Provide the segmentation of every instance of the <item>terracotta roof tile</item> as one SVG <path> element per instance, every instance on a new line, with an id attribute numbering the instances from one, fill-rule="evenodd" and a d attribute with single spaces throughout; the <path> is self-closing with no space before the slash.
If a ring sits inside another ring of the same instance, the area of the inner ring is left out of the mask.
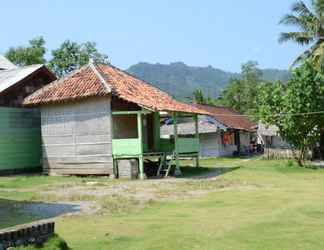
<path id="1" fill-rule="evenodd" d="M 221 106 L 206 105 L 196 104 L 194 106 L 208 113 L 209 113 L 210 116 L 214 117 L 217 121 L 230 128 L 250 131 L 254 131 L 255 129 L 255 124 L 248 119 L 248 117 L 244 116 L 230 108 Z"/>
<path id="2" fill-rule="evenodd" d="M 113 66 L 100 64 L 101 65 L 92 65 L 90 64 L 83 67 L 79 70 L 59 80 L 52 83 L 40 90 L 25 99 L 24 104 L 27 105 L 37 105 L 41 104 L 62 102 L 74 100 L 92 96 L 101 96 L 110 94 L 110 90 L 111 89 L 112 94 L 127 101 L 138 104 L 139 106 L 158 111 L 173 111 L 193 113 L 206 114 L 206 111 L 202 110 L 197 107 L 177 101 L 164 92 L 137 78 Z M 106 81 L 103 85 L 101 77 Z M 108 84 L 109 89 L 105 88 L 105 84 Z"/>

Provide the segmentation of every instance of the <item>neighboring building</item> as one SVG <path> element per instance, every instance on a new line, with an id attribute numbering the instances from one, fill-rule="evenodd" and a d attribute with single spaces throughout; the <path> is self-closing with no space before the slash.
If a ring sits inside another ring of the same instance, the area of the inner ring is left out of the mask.
<path id="1" fill-rule="evenodd" d="M 159 159 L 163 163 L 167 155 L 174 158 L 178 171 L 179 167 L 178 155 L 188 153 L 195 154 L 198 158 L 199 138 L 175 138 L 175 140 L 164 140 L 160 138 L 160 124 L 159 111 L 169 112 L 175 119 L 183 113 L 195 116 L 206 113 L 206 111 L 175 100 L 165 93 L 154 87 L 115 67 L 108 65 L 91 63 L 41 89 L 25 99 L 24 104 L 28 106 L 40 106 L 41 111 L 43 167 L 45 173 L 49 174 L 68 175 L 72 174 L 81 175 L 133 175 L 133 171 L 138 172 L 139 178 L 144 178 L 144 170 L 143 163 L 145 159 Z M 130 159 L 136 159 L 127 164 L 121 163 Z M 138 162 L 138 167 L 133 168 L 134 162 Z M 175 124 L 174 131 L 178 130 Z"/>
<path id="2" fill-rule="evenodd" d="M 4 174 L 31 171 L 39 171 L 41 166 L 40 125 L 40 112 L 36 109 L 26 109 L 21 107 L 24 98 L 40 88 L 56 79 L 54 75 L 42 65 L 34 65 L 23 67 L 17 67 L 4 57 L 0 55 L 0 144 L 0 174 Z"/>
<path id="3" fill-rule="evenodd" d="M 17 67 L 4 57 L 5 56 L 0 55 L 0 106 L 11 107 L 21 107 L 23 102 L 24 98 L 56 79 L 55 75 L 48 70 L 44 65 L 33 65 L 22 67 Z"/>
<path id="4" fill-rule="evenodd" d="M 258 128 L 257 132 L 258 136 L 258 141 L 259 143 L 264 145 L 265 148 L 282 149 L 286 149 L 290 148 L 288 143 L 285 142 L 279 134 L 279 130 L 277 126 L 273 125 L 267 126 L 261 122 L 258 123 Z"/>
<path id="5" fill-rule="evenodd" d="M 277 126 L 273 125 L 266 126 L 266 125 L 261 122 L 258 123 L 258 128 L 257 132 L 258 136 L 258 143 L 263 145 L 264 151 L 264 156 L 268 158 L 269 159 L 285 159 L 294 158 L 294 154 L 292 149 L 290 145 L 285 141 L 283 139 L 279 134 L 279 130 Z"/>
<path id="6" fill-rule="evenodd" d="M 204 157 L 215 156 L 230 156 L 239 152 L 246 153 L 251 149 L 251 142 L 255 142 L 256 138 L 256 130 L 254 129 L 255 125 L 248 118 L 229 108 L 209 105 L 196 105 L 194 106 L 203 110 L 210 115 L 202 115 L 198 117 L 199 127 L 200 151 L 200 156 Z M 178 135 L 186 137 L 195 133 L 194 122 L 188 119 L 184 119 L 178 123 Z M 171 125 L 162 124 L 161 129 L 161 134 L 167 137 L 172 136 L 173 133 Z"/>

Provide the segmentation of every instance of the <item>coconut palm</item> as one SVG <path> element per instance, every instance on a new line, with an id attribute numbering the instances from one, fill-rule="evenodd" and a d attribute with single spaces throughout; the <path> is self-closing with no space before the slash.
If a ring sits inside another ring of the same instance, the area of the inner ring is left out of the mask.
<path id="1" fill-rule="evenodd" d="M 312 59 L 317 67 L 324 66 L 324 0 L 311 0 L 310 8 L 302 1 L 295 2 L 291 9 L 292 13 L 286 15 L 281 19 L 280 24 L 297 26 L 298 31 L 281 33 L 280 35 L 279 42 L 293 41 L 301 45 L 307 45 L 311 46 L 294 60 L 293 65 L 295 65 L 307 59 Z"/>

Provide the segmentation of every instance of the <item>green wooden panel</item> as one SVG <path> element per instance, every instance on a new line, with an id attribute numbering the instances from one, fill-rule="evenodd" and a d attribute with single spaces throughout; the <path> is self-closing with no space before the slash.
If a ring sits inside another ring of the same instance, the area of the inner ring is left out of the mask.
<path id="1" fill-rule="evenodd" d="M 199 139 L 197 138 L 178 138 L 176 144 L 177 142 L 178 153 L 190 153 L 199 152 Z"/>
<path id="2" fill-rule="evenodd" d="M 173 152 L 175 148 L 174 145 L 175 144 L 171 142 L 174 140 L 169 139 L 165 139 L 161 138 L 160 141 L 160 147 L 159 145 L 160 151 L 165 152 Z"/>
<path id="3" fill-rule="evenodd" d="M 29 168 L 38 168 L 41 164 L 41 142 L 40 119 L 40 114 L 38 110 L 34 110 L 14 108 L 0 108 L 0 170 L 13 170 Z"/>
<path id="4" fill-rule="evenodd" d="M 114 156 L 123 155 L 138 155 L 142 153 L 142 147 L 141 140 L 139 139 L 113 139 L 112 142 L 112 148 L 113 154 Z"/>

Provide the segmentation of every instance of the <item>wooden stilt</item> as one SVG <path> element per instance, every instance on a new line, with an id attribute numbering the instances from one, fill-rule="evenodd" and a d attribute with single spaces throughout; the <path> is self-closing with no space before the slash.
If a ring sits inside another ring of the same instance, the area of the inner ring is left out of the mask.
<path id="1" fill-rule="evenodd" d="M 200 140 L 199 139 L 199 129 L 198 125 L 199 127 L 198 120 L 198 115 L 196 115 L 198 114 L 194 115 L 195 129 L 195 135 L 196 139 Z M 196 167 L 199 167 L 199 153 L 200 153 L 198 149 L 196 160 Z"/>
<path id="2" fill-rule="evenodd" d="M 144 166 L 143 151 L 143 142 L 142 119 L 142 114 L 143 113 L 139 112 L 137 114 L 138 135 L 138 137 L 141 143 L 141 153 L 138 158 L 139 164 L 139 177 L 142 181 L 143 180 L 146 178 L 144 170 Z"/>
<path id="3" fill-rule="evenodd" d="M 174 154 L 175 158 L 175 162 L 176 166 L 175 171 L 175 176 L 180 176 L 181 174 L 181 172 L 179 158 L 178 140 L 178 136 L 177 123 L 177 114 L 175 111 L 173 114 L 174 132 L 175 150 Z"/>

